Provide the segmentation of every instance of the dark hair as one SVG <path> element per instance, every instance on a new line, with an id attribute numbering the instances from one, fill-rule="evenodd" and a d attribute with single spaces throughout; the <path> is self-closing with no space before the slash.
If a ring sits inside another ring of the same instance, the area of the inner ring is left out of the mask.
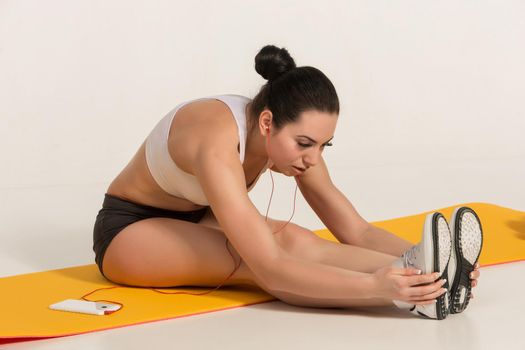
<path id="1" fill-rule="evenodd" d="M 279 48 L 273 45 L 265 45 L 255 57 L 255 70 L 264 78 L 269 81 L 261 87 L 259 93 L 254 97 L 250 108 L 250 112 L 255 120 L 251 120 L 252 125 L 257 123 L 260 113 L 267 107 L 272 113 L 272 131 L 277 132 L 288 123 L 296 122 L 303 111 L 313 110 L 339 115 L 339 101 L 335 88 L 329 79 L 318 69 L 308 66 L 297 67 L 293 59 L 285 48 Z"/>

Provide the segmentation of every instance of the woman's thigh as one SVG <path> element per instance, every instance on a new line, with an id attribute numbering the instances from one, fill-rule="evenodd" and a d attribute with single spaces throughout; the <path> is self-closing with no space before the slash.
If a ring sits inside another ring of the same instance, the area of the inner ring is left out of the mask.
<path id="1" fill-rule="evenodd" d="M 126 227 L 111 241 L 104 255 L 103 266 L 104 275 L 110 280 L 117 283 L 139 286 L 163 287 L 187 285 L 202 286 L 216 286 L 225 280 L 239 262 L 240 256 L 230 244 L 228 244 L 233 257 L 228 252 L 225 235 L 219 230 L 194 223 L 170 218 L 155 217 L 138 221 Z M 244 263 L 225 285 L 234 284 L 253 284 L 253 276 L 248 274 Z"/>
<path id="2" fill-rule="evenodd" d="M 139 286 L 151 286 L 162 287 L 188 285 L 199 286 L 216 286 L 223 283 L 241 261 L 240 267 L 223 285 L 240 284 L 255 285 L 267 290 L 263 284 L 242 260 L 235 248 L 228 242 L 224 233 L 208 214 L 208 218 L 204 217 L 199 223 L 195 223 L 169 218 L 158 217 L 141 220 L 127 226 L 115 236 L 106 250 L 103 261 L 103 269 L 105 277 L 116 283 Z M 315 251 L 304 246 L 314 244 L 313 240 L 322 239 L 313 234 L 297 234 L 297 225 L 290 223 L 274 235 L 276 242 L 286 251 Z M 277 231 L 287 222 L 269 219 L 268 224 L 273 233 Z"/>

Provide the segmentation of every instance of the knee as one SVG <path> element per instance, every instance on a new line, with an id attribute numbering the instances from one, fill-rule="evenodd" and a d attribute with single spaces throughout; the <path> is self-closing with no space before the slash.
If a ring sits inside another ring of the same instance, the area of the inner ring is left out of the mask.
<path id="1" fill-rule="evenodd" d="M 322 247 L 322 238 L 318 236 L 313 232 L 296 224 L 288 223 L 281 231 L 275 234 L 277 240 L 280 246 L 287 252 L 293 256 L 300 256 L 306 259 L 317 259 L 321 253 L 320 251 Z M 280 229 L 286 222 L 282 221 L 278 226 Z"/>

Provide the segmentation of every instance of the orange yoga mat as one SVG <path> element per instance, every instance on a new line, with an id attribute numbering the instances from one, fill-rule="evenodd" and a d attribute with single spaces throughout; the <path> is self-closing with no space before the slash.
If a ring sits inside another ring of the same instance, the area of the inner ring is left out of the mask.
<path id="1" fill-rule="evenodd" d="M 222 310 L 271 301 L 276 299 L 260 289 L 248 286 L 225 286 L 206 295 L 198 296 L 179 294 L 171 295 L 161 294 L 146 288 L 125 287 L 98 291 L 86 298 L 90 300 L 107 300 L 121 302 L 125 306 L 113 314 L 102 316 L 50 310 L 48 305 L 67 299 L 79 299 L 84 295 L 98 288 L 114 286 L 100 274 L 95 264 L 86 265 L 0 278 L 0 293 L 2 304 L 0 315 L 0 344 L 79 334 L 144 323 Z M 434 210 L 439 211 L 449 220 L 455 207 L 461 205 L 474 209 L 480 218 L 484 234 L 483 250 L 480 257 L 480 267 L 525 260 L 525 212 L 518 211 L 487 203 L 467 203 Z M 414 243 L 420 242 L 425 215 L 433 211 L 372 223 Z M 156 288 L 163 291 L 184 291 L 195 293 L 208 291 L 213 288 Z M 329 231 L 325 229 L 314 232 L 321 237 L 333 241 L 337 241 Z"/>

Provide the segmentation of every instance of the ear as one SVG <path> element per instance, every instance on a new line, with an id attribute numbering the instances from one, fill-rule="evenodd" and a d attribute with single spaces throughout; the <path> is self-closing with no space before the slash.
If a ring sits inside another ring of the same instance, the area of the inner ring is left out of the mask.
<path id="1" fill-rule="evenodd" d="M 273 116 L 271 111 L 268 109 L 264 109 L 261 113 L 259 117 L 258 125 L 260 132 L 262 136 L 266 136 L 269 130 L 271 134 L 272 126 L 272 120 Z"/>

